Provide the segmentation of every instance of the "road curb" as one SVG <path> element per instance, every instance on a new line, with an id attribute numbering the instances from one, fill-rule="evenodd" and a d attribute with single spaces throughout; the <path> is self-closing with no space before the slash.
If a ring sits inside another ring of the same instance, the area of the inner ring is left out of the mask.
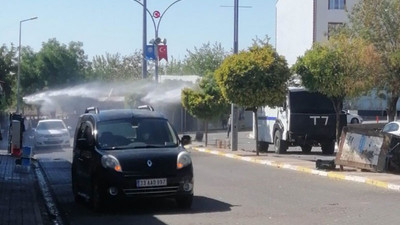
<path id="1" fill-rule="evenodd" d="M 207 148 L 191 146 L 189 148 L 197 151 L 235 159 L 264 165 L 273 167 L 278 168 L 296 171 L 325 177 L 336 180 L 342 180 L 351 181 L 359 183 L 363 183 L 381 188 L 384 188 L 389 190 L 400 191 L 400 185 L 394 184 L 391 183 L 359 176 L 347 175 L 335 172 L 330 172 L 299 166 L 291 165 L 287 163 L 277 162 L 269 160 L 264 160 L 246 156 L 241 156 L 236 154 L 230 153 L 225 153 L 220 151 L 207 149 Z"/>
<path id="2" fill-rule="evenodd" d="M 50 218 L 55 225 L 62 225 L 66 223 L 64 223 L 59 210 L 56 203 L 55 198 L 48 181 L 47 182 L 46 176 L 39 161 L 39 160 L 34 159 L 35 161 L 35 171 L 34 171 L 38 181 L 39 186 L 41 190 L 46 206 Z"/>

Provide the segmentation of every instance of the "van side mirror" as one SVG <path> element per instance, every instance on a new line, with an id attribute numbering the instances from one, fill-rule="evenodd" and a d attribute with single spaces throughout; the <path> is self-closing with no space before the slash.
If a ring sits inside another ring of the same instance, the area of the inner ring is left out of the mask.
<path id="1" fill-rule="evenodd" d="M 188 135 L 183 135 L 181 139 L 181 142 L 183 146 L 186 145 L 191 144 L 191 137 Z"/>

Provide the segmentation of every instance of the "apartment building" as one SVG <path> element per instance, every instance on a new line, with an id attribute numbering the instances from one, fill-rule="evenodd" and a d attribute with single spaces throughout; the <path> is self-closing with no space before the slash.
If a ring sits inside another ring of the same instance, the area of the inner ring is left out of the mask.
<path id="1" fill-rule="evenodd" d="M 348 22 L 348 13 L 359 0 L 277 0 L 276 5 L 276 48 L 277 52 L 285 57 L 290 67 L 294 64 L 299 56 L 303 56 L 306 50 L 310 49 L 315 42 L 322 42 L 328 40 L 330 31 L 343 24 Z M 358 114 L 366 118 L 375 118 L 376 116 L 385 117 L 386 113 L 387 101 L 383 98 L 378 96 L 387 94 L 382 91 L 378 93 L 374 89 L 368 94 L 345 102 L 345 108 L 354 110 L 358 110 Z M 397 105 L 397 110 L 400 111 L 400 100 Z"/>
<path id="2" fill-rule="evenodd" d="M 329 38 L 329 33 L 336 27 L 348 22 L 347 12 L 351 10 L 355 3 L 360 0 L 277 0 L 276 5 L 276 48 L 278 53 L 284 56 L 288 62 L 289 66 L 293 65 L 296 61 L 298 57 L 303 55 L 305 51 L 311 48 L 314 42 L 323 42 Z"/>

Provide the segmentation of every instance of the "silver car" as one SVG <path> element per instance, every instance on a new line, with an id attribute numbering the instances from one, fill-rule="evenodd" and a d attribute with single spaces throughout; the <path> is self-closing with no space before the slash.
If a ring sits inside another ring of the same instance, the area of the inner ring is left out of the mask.
<path id="1" fill-rule="evenodd" d="M 70 135 L 69 130 L 63 121 L 59 119 L 48 119 L 44 120 L 40 120 L 37 125 L 36 129 L 34 131 L 34 146 L 35 148 L 55 146 L 63 146 L 70 147 Z"/>

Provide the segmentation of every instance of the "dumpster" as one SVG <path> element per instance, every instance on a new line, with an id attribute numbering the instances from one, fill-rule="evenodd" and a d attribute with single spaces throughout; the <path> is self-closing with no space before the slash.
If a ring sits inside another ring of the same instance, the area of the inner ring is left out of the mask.
<path id="1" fill-rule="evenodd" d="M 343 128 L 340 140 L 338 153 L 337 153 L 335 161 L 336 165 L 351 167 L 376 172 L 397 172 L 393 170 L 400 169 L 400 137 L 391 134 L 383 133 L 381 131 L 384 124 L 362 124 L 358 125 L 350 125 Z"/>

